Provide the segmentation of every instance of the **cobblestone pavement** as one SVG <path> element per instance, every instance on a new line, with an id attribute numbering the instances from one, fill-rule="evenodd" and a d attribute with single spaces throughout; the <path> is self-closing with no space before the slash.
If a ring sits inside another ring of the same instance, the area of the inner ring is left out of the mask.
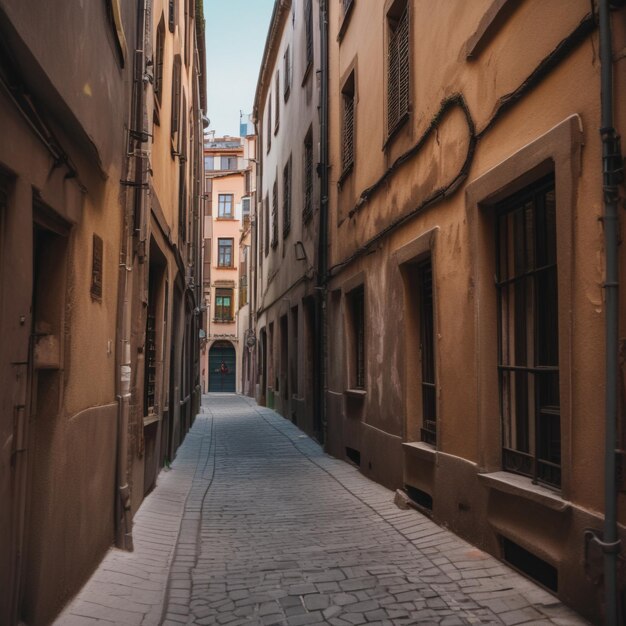
<path id="1" fill-rule="evenodd" d="M 363 477 L 354 467 L 325 455 L 319 446 L 285 419 L 241 396 L 214 394 L 203 399 L 203 409 L 181 449 L 172 471 L 160 475 L 157 488 L 146 500 L 135 519 L 135 552 L 130 554 L 112 549 L 87 585 L 56 622 L 63 626 L 90 624 L 245 624 L 274 625 L 332 624 L 338 626 L 365 624 L 437 624 L 444 626 L 471 624 L 558 624 L 564 626 L 586 623 L 545 591 L 415 511 L 398 509 L 393 503 L 393 492 Z"/>

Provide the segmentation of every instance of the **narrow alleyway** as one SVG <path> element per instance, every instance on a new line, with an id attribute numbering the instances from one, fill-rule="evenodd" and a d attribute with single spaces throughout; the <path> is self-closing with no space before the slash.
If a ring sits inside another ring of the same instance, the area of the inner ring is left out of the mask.
<path id="1" fill-rule="evenodd" d="M 112 550 L 79 595 L 56 622 L 63 626 L 86 625 L 94 623 L 138 624 L 328 624 L 345 625 L 369 623 L 396 624 L 585 624 L 544 590 L 414 511 L 403 511 L 394 506 L 392 492 L 362 476 L 354 467 L 325 455 L 317 444 L 277 414 L 242 397 L 218 394 L 204 397 L 203 407 L 170 472 L 161 473 L 156 490 L 146 499 L 134 522 L 135 553 Z"/>

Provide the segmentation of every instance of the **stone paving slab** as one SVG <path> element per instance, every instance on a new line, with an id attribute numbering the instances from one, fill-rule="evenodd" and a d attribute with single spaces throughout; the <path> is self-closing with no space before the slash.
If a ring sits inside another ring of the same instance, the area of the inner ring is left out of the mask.
<path id="1" fill-rule="evenodd" d="M 415 511 L 397 509 L 392 492 L 363 476 L 355 467 L 326 455 L 320 446 L 279 415 L 242 396 L 212 394 L 203 398 L 203 410 L 182 446 L 171 471 L 160 475 L 158 485 L 135 516 L 135 553 L 111 550 L 85 587 L 56 623 L 65 626 L 84 624 L 245 624 L 270 625 L 328 624 L 343 626 L 363 624 L 435 624 L 446 626 L 473 624 L 587 624 L 549 593 Z"/>

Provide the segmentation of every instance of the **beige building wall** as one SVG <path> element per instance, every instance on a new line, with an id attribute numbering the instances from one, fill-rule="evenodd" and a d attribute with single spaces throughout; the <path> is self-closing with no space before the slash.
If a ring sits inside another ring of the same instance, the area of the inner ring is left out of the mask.
<path id="1" fill-rule="evenodd" d="M 256 91 L 254 117 L 258 135 L 257 153 L 259 162 L 255 221 L 256 291 L 255 309 L 257 338 L 256 363 L 257 401 L 275 409 L 309 433 L 321 439 L 323 426 L 315 419 L 313 407 L 313 366 L 311 348 L 313 343 L 315 299 L 315 267 L 317 256 L 317 233 L 319 217 L 319 185 L 316 167 L 319 160 L 319 122 L 320 86 L 317 73 L 320 66 L 319 2 L 312 2 L 310 16 L 305 15 L 306 1 L 277 2 L 270 27 Z M 308 49 L 306 32 L 309 19 L 311 36 Z M 288 201 L 290 219 L 286 218 L 285 197 Z"/>
<path id="2" fill-rule="evenodd" d="M 522 2 L 368 2 L 354 0 L 345 16 L 342 2 L 330 2 L 330 146 L 331 154 L 329 319 L 327 389 L 328 449 L 334 454 L 357 463 L 363 473 L 393 488 L 404 488 L 438 521 L 490 552 L 521 567 L 513 554 L 521 548 L 539 558 L 540 575 L 562 600 L 593 620 L 599 619 L 601 590 L 590 581 L 585 562 L 584 529 L 602 527 L 604 446 L 603 441 L 604 332 L 601 146 L 599 134 L 600 66 L 597 57 L 598 41 L 586 1 Z M 560 429 L 560 484 L 542 485 L 503 468 L 498 371 L 498 315 L 496 291 L 495 223 L 498 204 L 547 175 L 555 177 Z M 409 37 L 408 111 L 391 134 L 387 127 L 387 46 L 398 17 L 408 3 Z M 423 298 L 418 263 L 431 259 L 433 300 L 434 397 L 436 432 L 424 433 Z M 355 305 L 361 287 L 364 305 L 364 382 L 355 384 L 357 364 Z M 351 168 L 343 167 L 345 99 L 354 105 L 354 159 Z M 623 48 L 624 31 L 616 13 L 614 50 Z M 626 523 L 626 504 L 620 494 L 620 521 Z M 624 91 L 620 72 L 616 71 L 618 94 Z"/>

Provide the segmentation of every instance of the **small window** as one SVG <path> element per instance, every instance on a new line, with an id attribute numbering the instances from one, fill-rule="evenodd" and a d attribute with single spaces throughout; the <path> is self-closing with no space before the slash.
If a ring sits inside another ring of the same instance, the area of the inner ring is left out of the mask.
<path id="1" fill-rule="evenodd" d="M 210 155 L 212 156 L 205 156 L 204 159 L 204 163 L 205 171 L 212 171 L 215 169 L 214 164 L 214 156 Z"/>
<path id="2" fill-rule="evenodd" d="M 172 149 L 175 154 L 179 149 L 178 142 L 178 138 L 180 127 L 181 73 L 181 59 L 180 55 L 176 55 L 174 61 L 173 69 L 172 90 L 171 121 L 171 127 Z"/>
<path id="3" fill-rule="evenodd" d="M 233 238 L 218 238 L 218 267 L 227 268 L 233 268 Z"/>
<path id="4" fill-rule="evenodd" d="M 313 64 L 313 23 L 312 4 L 312 0 L 306 0 L 305 5 L 305 49 L 306 69 L 308 70 L 309 66 Z"/>
<path id="5" fill-rule="evenodd" d="M 365 307 L 364 286 L 360 285 L 348 294 L 349 307 L 351 316 L 352 358 L 351 386 L 356 389 L 365 389 Z"/>
<path id="6" fill-rule="evenodd" d="M 290 48 L 288 45 L 284 54 L 284 83 L 283 87 L 284 97 L 285 102 L 287 101 L 290 93 L 291 81 L 291 74 L 292 76 L 291 65 Z"/>
<path id="7" fill-rule="evenodd" d="M 272 248 L 276 248 L 278 244 L 278 183 L 279 182 L 275 181 L 273 186 L 272 201 L 272 237 L 271 244 Z"/>
<path id="8" fill-rule="evenodd" d="M 176 21 L 177 5 L 177 0 L 168 0 L 168 24 L 170 32 L 174 33 L 175 28 L 177 20 Z"/>
<path id="9" fill-rule="evenodd" d="M 292 160 L 290 156 L 284 168 L 283 175 L 283 238 L 287 237 L 290 231 L 291 221 L 291 198 Z"/>
<path id="10" fill-rule="evenodd" d="M 271 126 L 272 112 L 271 108 L 272 100 L 271 93 L 268 99 L 267 125 L 267 152 L 269 153 L 271 146 L 272 129 Z"/>
<path id="11" fill-rule="evenodd" d="M 279 125 L 280 99 L 280 77 L 279 72 L 277 70 L 275 80 L 275 114 L 274 135 L 278 132 Z"/>
<path id="12" fill-rule="evenodd" d="M 221 169 L 224 170 L 235 171 L 238 169 L 237 164 L 238 160 L 236 156 L 221 156 Z"/>
<path id="13" fill-rule="evenodd" d="M 303 219 L 305 223 L 311 218 L 313 210 L 313 150 L 312 129 L 309 129 L 304 143 L 303 166 L 304 171 L 303 182 L 304 187 L 303 210 Z"/>
<path id="14" fill-rule="evenodd" d="M 233 218 L 233 194 L 218 194 L 218 218 Z"/>
<path id="15" fill-rule="evenodd" d="M 164 49 L 165 35 L 165 25 L 164 20 L 162 17 L 157 28 L 155 51 L 154 70 L 154 93 L 158 106 L 160 106 L 162 102 L 163 80 Z"/>
<path id="16" fill-rule="evenodd" d="M 342 90 L 343 117 L 342 124 L 342 169 L 344 175 L 353 168 L 354 159 L 355 113 L 355 79 L 353 70 L 347 80 Z"/>
<path id="17" fill-rule="evenodd" d="M 249 216 L 250 214 L 250 198 L 246 197 L 247 198 L 242 198 L 242 216 Z"/>
<path id="18" fill-rule="evenodd" d="M 410 68 L 409 22 L 410 24 L 409 4 L 407 0 L 397 0 L 392 6 L 387 16 L 388 31 L 387 100 L 387 132 L 390 136 L 407 117 L 409 110 Z"/>
<path id="19" fill-rule="evenodd" d="M 420 340 L 422 417 L 421 440 L 436 446 L 437 422 L 436 389 L 435 378 L 434 308 L 433 303 L 433 278 L 431 257 L 417 264 L 416 271 L 419 303 Z"/>
<path id="20" fill-rule="evenodd" d="M 233 322 L 233 289 L 226 289 L 220 288 L 216 289 L 215 304 L 215 311 L 214 318 L 216 322 Z"/>
<path id="21" fill-rule="evenodd" d="M 265 238 L 264 236 L 265 243 L 264 248 L 265 252 L 265 256 L 267 256 L 269 252 L 270 247 L 269 228 L 270 224 L 269 209 L 269 199 L 266 194 L 265 203 L 264 227 L 264 232 Z"/>

